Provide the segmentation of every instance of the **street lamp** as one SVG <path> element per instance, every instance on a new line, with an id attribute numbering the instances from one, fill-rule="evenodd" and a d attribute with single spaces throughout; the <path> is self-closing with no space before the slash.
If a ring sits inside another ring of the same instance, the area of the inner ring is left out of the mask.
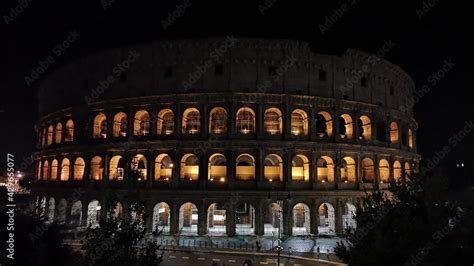
<path id="1" fill-rule="evenodd" d="M 277 258 L 277 265 L 279 266 L 280 264 L 280 254 L 282 250 L 283 252 L 284 248 L 282 246 L 278 245 L 275 249 L 277 250 L 277 255 L 278 253 Z"/>

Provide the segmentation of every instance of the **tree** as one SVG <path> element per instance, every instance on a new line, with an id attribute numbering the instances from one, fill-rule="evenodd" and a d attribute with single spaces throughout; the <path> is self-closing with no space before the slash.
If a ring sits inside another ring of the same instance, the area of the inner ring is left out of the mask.
<path id="1" fill-rule="evenodd" d="M 457 203 L 448 198 L 447 179 L 440 176 L 432 176 L 418 175 L 405 183 L 391 183 L 388 193 L 378 190 L 368 193 L 362 199 L 357 209 L 355 217 L 357 228 L 347 231 L 347 243 L 340 242 L 335 249 L 336 254 L 345 262 L 351 265 L 415 265 L 422 262 L 431 261 L 431 257 L 435 255 L 434 251 L 440 248 L 451 232 L 460 223 L 466 210 L 459 207 Z M 451 264 L 453 259 L 449 254 L 445 254 L 446 261 L 437 261 L 437 263 Z"/>
<path id="2" fill-rule="evenodd" d="M 106 217 L 100 219 L 98 227 L 93 228 L 91 227 L 87 228 L 83 249 L 85 251 L 83 264 L 88 265 L 154 265 L 161 264 L 163 253 L 161 246 L 156 243 L 156 237 L 160 235 L 162 231 L 158 232 L 151 237 L 147 236 L 144 222 L 146 213 L 142 204 L 139 199 L 139 193 L 133 189 L 129 189 L 127 197 L 128 204 L 130 207 L 130 211 L 125 213 L 125 217 L 119 217 L 116 213 L 116 206 L 117 202 L 115 194 L 109 195 Z M 135 180 L 139 173 L 133 171 L 130 176 L 130 180 Z"/>

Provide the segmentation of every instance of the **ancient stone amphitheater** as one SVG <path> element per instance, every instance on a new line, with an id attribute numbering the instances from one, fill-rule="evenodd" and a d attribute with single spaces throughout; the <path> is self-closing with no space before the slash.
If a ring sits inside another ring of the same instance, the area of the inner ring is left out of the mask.
<path id="1" fill-rule="evenodd" d="M 391 180 L 401 181 L 414 172 L 420 159 L 416 151 L 416 123 L 410 103 L 414 89 L 413 80 L 399 67 L 373 55 L 349 49 L 341 55 L 319 54 L 311 51 L 305 42 L 265 39 L 237 39 L 229 37 L 218 39 L 197 39 L 151 43 L 113 49 L 82 58 L 59 68 L 44 78 L 39 87 L 40 118 L 37 124 L 40 150 L 35 155 L 37 180 L 32 193 L 37 213 L 42 218 L 80 228 L 97 225 L 98 219 L 106 214 L 104 206 L 113 204 L 119 217 L 132 211 L 125 200 L 130 190 L 137 192 L 147 215 L 141 216 L 148 231 L 163 230 L 166 234 L 197 235 L 293 235 L 340 234 L 346 228 L 356 226 L 352 215 L 358 200 L 366 190 L 377 188 L 386 189 Z M 110 193 L 116 195 L 114 202 L 108 202 Z"/>

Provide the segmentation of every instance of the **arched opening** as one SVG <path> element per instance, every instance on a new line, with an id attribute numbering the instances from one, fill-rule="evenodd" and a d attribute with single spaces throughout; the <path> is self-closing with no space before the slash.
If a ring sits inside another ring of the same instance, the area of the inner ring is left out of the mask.
<path id="1" fill-rule="evenodd" d="M 71 214 L 70 221 L 71 225 L 78 226 L 80 226 L 82 222 L 82 205 L 81 201 L 77 200 L 79 201 L 74 202 L 71 208 Z"/>
<path id="2" fill-rule="evenodd" d="M 281 205 L 277 203 L 272 203 L 267 206 L 264 217 L 264 235 L 268 236 L 272 236 L 276 238 L 278 238 L 281 233 L 283 226 L 282 214 L 283 212 Z"/>
<path id="3" fill-rule="evenodd" d="M 292 162 L 292 181 L 301 182 L 309 182 L 309 169 L 310 163 L 309 165 L 309 160 L 306 156 L 302 155 L 297 155 L 293 157 Z"/>
<path id="4" fill-rule="evenodd" d="M 341 182 L 350 183 L 355 183 L 356 181 L 356 164 L 355 160 L 351 157 L 344 157 L 342 161 L 341 170 Z"/>
<path id="5" fill-rule="evenodd" d="M 184 111 L 182 121 L 182 133 L 185 134 L 191 134 L 189 135 L 198 134 L 200 131 L 200 123 L 201 125 L 200 118 L 200 112 L 195 108 L 189 108 Z"/>
<path id="6" fill-rule="evenodd" d="M 278 134 L 282 134 L 283 129 L 282 122 L 282 115 L 281 111 L 277 108 L 270 108 L 265 110 L 264 117 L 264 129 L 265 133 L 272 135 Z"/>
<path id="7" fill-rule="evenodd" d="M 174 115 L 172 110 L 170 109 L 163 109 L 158 113 L 157 126 L 157 135 L 170 135 L 174 133 Z"/>
<path id="8" fill-rule="evenodd" d="M 47 144 L 48 146 L 52 144 L 53 140 L 53 127 L 51 124 L 48 128 L 47 135 Z"/>
<path id="9" fill-rule="evenodd" d="M 65 139 L 66 142 L 72 142 L 74 139 L 74 124 L 73 120 L 68 120 L 66 124 Z"/>
<path id="10" fill-rule="evenodd" d="M 97 139 L 100 138 L 106 138 L 107 136 L 107 121 L 106 116 L 102 113 L 100 113 L 95 116 L 94 121 L 93 134 L 93 138 Z"/>
<path id="11" fill-rule="evenodd" d="M 48 203 L 48 207 L 47 220 L 49 222 L 54 222 L 55 214 L 55 200 L 54 198 L 50 198 Z"/>
<path id="12" fill-rule="evenodd" d="M 181 162 L 180 175 L 180 179 L 183 180 L 195 181 L 199 179 L 199 160 L 197 156 L 193 154 L 187 154 L 182 157 Z"/>
<path id="13" fill-rule="evenodd" d="M 99 225 L 100 214 L 101 208 L 100 204 L 97 200 L 93 200 L 88 204 L 87 221 L 87 226 L 93 228 L 98 227 Z"/>
<path id="14" fill-rule="evenodd" d="M 171 158 L 168 154 L 161 154 L 156 157 L 155 162 L 155 180 L 158 181 L 167 181 L 171 180 L 173 172 L 173 169 L 174 165 Z"/>
<path id="15" fill-rule="evenodd" d="M 66 199 L 62 198 L 59 202 L 58 204 L 57 217 L 56 219 L 57 223 L 61 224 L 65 223 L 66 219 L 66 215 L 67 203 Z"/>
<path id="16" fill-rule="evenodd" d="M 265 157 L 264 166 L 264 179 L 270 182 L 277 181 L 283 181 L 283 161 L 281 157 L 279 155 L 275 154 L 270 154 Z"/>
<path id="17" fill-rule="evenodd" d="M 405 162 L 404 169 L 405 167 L 405 173 L 406 177 L 410 178 L 412 173 L 411 172 L 411 167 L 409 162 Z"/>
<path id="18" fill-rule="evenodd" d="M 209 234 L 216 235 L 222 235 L 226 233 L 226 211 L 224 207 L 220 204 L 216 203 L 212 203 L 208 208 L 207 214 L 208 222 L 207 231 Z"/>
<path id="19" fill-rule="evenodd" d="M 43 221 L 48 219 L 47 206 L 47 201 L 46 197 L 42 197 L 39 203 L 39 218 L 42 222 Z"/>
<path id="20" fill-rule="evenodd" d="M 370 140 L 372 137 L 372 126 L 371 121 L 369 117 L 365 115 L 364 115 L 360 117 L 360 126 L 359 130 L 360 134 L 360 139 L 365 140 Z"/>
<path id="21" fill-rule="evenodd" d="M 124 161 L 121 155 L 116 155 L 111 158 L 109 166 L 109 180 L 115 181 L 115 180 L 119 181 L 123 180 L 124 176 Z"/>
<path id="22" fill-rule="evenodd" d="M 387 136 L 386 132 L 387 128 L 386 129 L 386 124 L 383 120 L 379 120 L 377 124 L 377 140 L 381 142 L 386 142 L 387 140 Z"/>
<path id="23" fill-rule="evenodd" d="M 170 231 L 170 208 L 168 204 L 164 202 L 160 202 L 154 206 L 153 212 L 153 216 L 152 231 L 155 232 L 161 231 L 164 233 L 169 233 Z"/>
<path id="24" fill-rule="evenodd" d="M 134 120 L 134 136 L 144 137 L 149 135 L 150 125 L 150 118 L 149 113 L 145 110 L 140 110 L 135 113 Z"/>
<path id="25" fill-rule="evenodd" d="M 350 203 L 346 203 L 344 207 L 343 224 L 344 231 L 345 230 L 352 230 L 356 228 L 357 227 L 355 218 L 356 212 L 356 206 Z"/>
<path id="26" fill-rule="evenodd" d="M 243 108 L 238 109 L 236 117 L 236 131 L 242 134 L 251 134 L 255 132 L 255 113 L 251 108 L 245 107 L 241 107 Z"/>
<path id="27" fill-rule="evenodd" d="M 75 180 L 79 181 L 83 179 L 84 172 L 85 166 L 85 162 L 83 158 L 81 157 L 77 157 L 74 163 L 74 171 L 73 175 L 74 179 Z"/>
<path id="28" fill-rule="evenodd" d="M 42 179 L 44 180 L 48 180 L 49 176 L 48 173 L 49 175 L 49 163 L 48 161 L 44 161 L 43 164 L 43 170 Z"/>
<path id="29" fill-rule="evenodd" d="M 189 202 L 182 204 L 179 210 L 179 233 L 182 235 L 193 235 L 197 234 L 198 216 L 198 210 L 195 204 Z"/>
<path id="30" fill-rule="evenodd" d="M 254 180 L 255 178 L 255 161 L 254 157 L 249 154 L 242 154 L 237 157 L 236 162 L 236 179 L 245 181 L 246 180 Z"/>
<path id="31" fill-rule="evenodd" d="M 127 135 L 127 115 L 121 111 L 114 116 L 113 125 L 113 137 L 126 137 Z"/>
<path id="32" fill-rule="evenodd" d="M 351 116 L 347 114 L 343 114 L 340 116 L 339 129 L 339 133 L 341 138 L 346 139 L 352 139 L 353 137 L 353 121 Z"/>
<path id="33" fill-rule="evenodd" d="M 142 154 L 136 154 L 132 160 L 131 165 L 131 170 L 134 172 L 138 173 L 139 175 L 137 180 L 140 181 L 147 180 L 147 161 L 146 157 Z"/>
<path id="34" fill-rule="evenodd" d="M 310 210 L 308 206 L 306 204 L 302 203 L 297 203 L 293 208 L 293 222 L 292 233 L 294 236 L 309 235 L 310 233 Z"/>
<path id="35" fill-rule="evenodd" d="M 63 181 L 67 181 L 69 180 L 70 172 L 70 163 L 69 159 L 65 158 L 62 160 L 61 167 L 61 171 L 60 180 Z"/>
<path id="36" fill-rule="evenodd" d="M 236 234 L 239 235 L 254 235 L 255 233 L 255 211 L 254 207 L 250 204 L 245 203 L 241 203 L 236 206 L 235 210 L 236 228 Z"/>
<path id="37" fill-rule="evenodd" d="M 321 234 L 327 234 L 331 235 L 335 234 L 335 210 L 333 206 L 328 203 L 324 203 L 319 206 L 318 210 L 319 214 L 319 218 L 320 222 L 318 228 L 318 232 Z"/>
<path id="38" fill-rule="evenodd" d="M 102 158 L 100 156 L 96 156 L 91 159 L 90 175 L 90 179 L 98 181 L 103 179 L 103 173 L 104 169 L 103 162 Z"/>
<path id="39" fill-rule="evenodd" d="M 52 162 L 51 167 L 51 175 L 50 180 L 53 181 L 57 180 L 58 170 L 58 162 L 55 158 Z"/>
<path id="40" fill-rule="evenodd" d="M 390 142 L 393 144 L 397 144 L 399 141 L 399 128 L 397 123 L 396 122 L 392 122 L 390 125 Z"/>
<path id="41" fill-rule="evenodd" d="M 220 153 L 216 153 L 209 157 L 208 166 L 208 180 L 210 181 L 214 181 L 225 182 L 227 179 L 227 164 L 226 157 Z"/>
<path id="42" fill-rule="evenodd" d="M 317 114 L 316 119 L 316 134 L 320 137 L 332 137 L 333 133 L 333 121 L 331 116 L 328 112 L 322 111 Z"/>
<path id="43" fill-rule="evenodd" d="M 401 180 L 402 174 L 402 167 L 400 162 L 399 161 L 395 161 L 393 166 L 394 172 L 394 178 L 396 182 L 399 182 Z"/>
<path id="44" fill-rule="evenodd" d="M 414 136 L 413 131 L 412 129 L 408 129 L 408 146 L 410 151 L 413 151 Z"/>
<path id="45" fill-rule="evenodd" d="M 364 158 L 362 161 L 362 181 L 365 183 L 374 183 L 375 178 L 375 174 L 374 163 L 372 159 L 368 158 Z"/>
<path id="46" fill-rule="evenodd" d="M 331 183 L 334 182 L 334 163 L 332 158 L 328 156 L 321 156 L 317 161 L 317 174 L 318 182 L 326 183 L 327 182 Z"/>
<path id="47" fill-rule="evenodd" d="M 223 134 L 227 133 L 227 124 L 228 118 L 227 113 L 225 109 L 220 107 L 216 107 L 211 110 L 210 115 L 209 132 L 212 134 Z"/>
<path id="48" fill-rule="evenodd" d="M 379 178 L 381 183 L 387 183 L 389 182 L 390 174 L 390 166 L 387 160 L 383 159 L 382 158 L 379 162 Z"/>
<path id="49" fill-rule="evenodd" d="M 57 123 L 55 130 L 55 143 L 59 143 L 58 144 L 62 142 L 62 128 L 63 128 L 61 123 Z"/>
<path id="50" fill-rule="evenodd" d="M 300 109 L 295 109 L 291 114 L 291 134 L 295 136 L 303 135 L 306 136 L 308 135 L 308 116 L 306 112 Z"/>

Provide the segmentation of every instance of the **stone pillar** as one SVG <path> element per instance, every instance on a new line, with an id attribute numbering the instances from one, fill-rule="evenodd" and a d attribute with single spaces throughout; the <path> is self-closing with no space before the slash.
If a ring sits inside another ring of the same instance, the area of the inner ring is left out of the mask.
<path id="1" fill-rule="evenodd" d="M 317 175 L 317 161 L 319 157 L 319 153 L 315 151 L 313 151 L 311 152 L 310 165 L 310 182 L 312 189 L 316 189 L 318 185 Z"/>
<path id="2" fill-rule="evenodd" d="M 201 112 L 200 119 L 201 123 L 200 132 L 201 136 L 203 139 L 207 139 L 209 134 L 209 123 L 208 110 L 208 106 L 207 104 L 203 104 L 201 108 Z"/>
<path id="3" fill-rule="evenodd" d="M 110 161 L 111 157 L 107 152 L 105 155 L 100 158 L 103 158 L 103 166 L 102 181 L 105 187 L 107 187 L 110 180 L 110 175 L 109 177 L 110 171 L 109 172 L 110 165 Z M 124 159 L 123 157 L 122 159 Z M 124 174 L 125 176 L 125 173 Z"/>
<path id="4" fill-rule="evenodd" d="M 343 232 L 343 219 L 344 207 L 341 199 L 337 198 L 339 199 L 336 199 L 335 210 L 335 228 L 336 234 L 342 234 Z"/>
<path id="5" fill-rule="evenodd" d="M 335 157 L 334 164 L 335 170 L 334 168 L 335 175 L 334 180 L 335 178 L 335 182 L 337 185 L 340 181 L 341 173 L 341 168 L 342 162 L 341 158 L 341 154 L 339 151 L 335 153 Z"/>
<path id="6" fill-rule="evenodd" d="M 257 105 L 256 116 L 256 122 L 257 138 L 259 139 L 263 139 L 265 138 L 264 127 L 264 107 L 262 103 L 260 103 Z"/>
<path id="7" fill-rule="evenodd" d="M 81 226 L 86 226 L 87 228 L 88 210 L 89 200 L 85 199 L 81 201 L 82 205 L 82 215 Z"/>
<path id="8" fill-rule="evenodd" d="M 147 161 L 147 166 L 146 164 L 147 169 L 147 173 L 146 184 L 147 187 L 152 187 L 154 179 L 155 172 L 154 161 L 154 156 L 152 152 L 148 152 L 145 154 Z"/>
<path id="9" fill-rule="evenodd" d="M 173 164 L 171 182 L 171 187 L 176 188 L 179 186 L 179 180 L 181 168 L 180 158 L 178 153 L 174 153 L 173 151 L 173 154 L 170 154 Z"/>
<path id="10" fill-rule="evenodd" d="M 291 187 L 292 179 L 292 163 L 291 152 L 287 150 L 285 154 L 283 154 L 283 183 L 285 187 L 286 188 L 287 188 Z"/>
<path id="11" fill-rule="evenodd" d="M 315 108 L 311 108 L 309 114 L 309 119 L 308 123 L 310 139 L 315 142 L 318 138 L 316 132 L 316 121 L 317 111 Z"/>
<path id="12" fill-rule="evenodd" d="M 149 134 L 151 137 L 155 137 L 157 132 L 157 109 L 156 105 L 152 105 L 150 109 L 150 125 L 149 130 L 150 130 Z"/>
<path id="13" fill-rule="evenodd" d="M 229 121 L 228 126 L 229 124 L 229 137 L 230 139 L 235 138 L 236 134 L 236 110 L 235 103 L 233 102 L 230 107 L 229 114 L 228 112 Z"/>
<path id="14" fill-rule="evenodd" d="M 83 178 L 83 182 L 84 186 L 88 186 L 90 183 L 91 165 L 91 161 L 92 157 L 88 156 L 84 156 L 84 158 L 83 158 L 85 163 L 84 168 Z"/>
<path id="15" fill-rule="evenodd" d="M 236 232 L 235 226 L 236 228 L 235 213 L 235 205 L 232 199 L 225 204 L 226 214 L 226 230 L 227 236 L 231 237 L 235 236 Z"/>
<path id="16" fill-rule="evenodd" d="M 153 202 L 149 201 L 148 200 L 145 204 L 145 214 L 148 214 L 146 215 L 145 216 L 145 224 L 146 232 L 148 233 L 153 232 L 154 228 L 153 227 L 154 206 Z"/>
<path id="17" fill-rule="evenodd" d="M 315 235 L 319 234 L 318 227 L 320 222 L 319 213 L 319 209 L 317 204 L 313 202 L 309 207 L 310 207 L 310 233 L 314 235 Z"/>
<path id="18" fill-rule="evenodd" d="M 265 151 L 262 149 L 258 149 L 257 152 L 255 160 L 255 178 L 257 182 L 257 184 L 262 184 L 264 181 L 264 165 Z"/>
<path id="19" fill-rule="evenodd" d="M 133 139 L 134 127 L 134 119 L 135 113 L 133 107 L 130 106 L 127 118 L 127 136 L 128 140 L 132 140 Z"/>
<path id="20" fill-rule="evenodd" d="M 75 202 L 71 200 L 67 200 L 66 211 L 65 220 L 65 224 L 68 225 L 71 223 L 71 216 L 72 206 Z"/>
<path id="21" fill-rule="evenodd" d="M 176 203 L 175 201 L 170 204 L 170 234 L 174 234 L 172 235 L 178 234 L 179 230 L 179 210 L 180 206 L 178 206 L 177 201 Z"/>
<path id="22" fill-rule="evenodd" d="M 357 152 L 356 159 L 356 174 L 357 174 L 356 178 L 356 182 L 359 189 L 363 188 L 362 187 L 363 182 L 362 177 L 363 170 L 362 167 L 362 156 L 358 153 Z"/>
<path id="23" fill-rule="evenodd" d="M 232 150 L 228 150 L 227 152 L 226 150 L 227 166 L 228 186 L 231 189 L 233 189 L 235 184 L 236 176 L 236 156 L 237 156 Z"/>
<path id="24" fill-rule="evenodd" d="M 202 201 L 198 209 L 198 235 L 203 236 L 203 235 L 207 234 L 207 207 L 204 201 Z"/>
<path id="25" fill-rule="evenodd" d="M 283 213 L 283 234 L 287 236 L 291 236 L 292 235 L 293 219 L 291 204 L 291 201 L 287 200 L 283 200 L 283 207 L 282 205 Z"/>
<path id="26" fill-rule="evenodd" d="M 177 140 L 181 139 L 182 135 L 182 108 L 180 104 L 176 104 L 176 108 L 174 114 L 174 122 L 175 120 L 174 127 L 174 133 L 176 137 Z"/>
<path id="27" fill-rule="evenodd" d="M 199 184 L 199 188 L 201 189 L 205 189 L 206 187 L 208 176 L 208 157 L 206 152 L 204 151 L 199 157 L 199 178 L 198 176 Z"/>
<path id="28" fill-rule="evenodd" d="M 264 211 L 266 206 L 263 205 L 262 202 L 259 202 L 257 206 L 255 206 L 255 234 L 258 236 L 263 236 L 264 234 Z"/>
<path id="29" fill-rule="evenodd" d="M 283 133 L 284 139 L 292 139 L 293 137 L 291 133 L 291 108 L 288 103 L 287 105 L 286 103 L 284 111 L 283 109 L 282 112 L 282 117 L 283 129 Z"/>

